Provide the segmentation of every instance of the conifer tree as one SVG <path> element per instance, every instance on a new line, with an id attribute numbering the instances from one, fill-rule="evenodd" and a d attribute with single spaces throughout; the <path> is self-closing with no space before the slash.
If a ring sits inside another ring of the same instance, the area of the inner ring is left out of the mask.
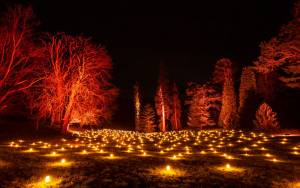
<path id="1" fill-rule="evenodd" d="M 187 90 L 187 95 L 188 99 L 186 102 L 187 105 L 189 105 L 188 118 L 188 125 L 192 127 L 197 127 L 201 128 L 207 126 L 212 126 L 216 125 L 217 121 L 216 115 L 220 108 L 220 104 L 221 98 L 218 92 L 212 87 L 208 85 L 203 85 L 203 86 L 192 84 L 190 84 L 188 89 Z"/>
<path id="2" fill-rule="evenodd" d="M 222 96 L 222 104 L 221 111 L 219 117 L 219 126 L 220 126 L 226 129 L 233 128 L 235 128 L 236 116 L 237 111 L 236 98 L 234 86 L 232 71 L 232 69 L 228 68 L 224 70 L 224 82 Z"/>
<path id="3" fill-rule="evenodd" d="M 277 119 L 277 115 L 267 103 L 262 103 L 264 104 L 261 104 L 256 113 L 256 118 L 254 121 L 255 128 L 259 130 L 275 130 L 279 128 L 280 127 L 279 123 Z"/>
<path id="4" fill-rule="evenodd" d="M 140 131 L 141 129 L 141 116 L 140 118 L 141 114 L 141 102 L 140 89 L 138 84 L 137 82 L 134 86 L 134 98 L 135 114 L 135 129 L 136 131 Z"/>
<path id="5" fill-rule="evenodd" d="M 181 112 L 182 114 L 181 105 L 181 101 L 180 101 L 178 89 L 175 83 L 173 83 L 172 92 L 172 109 L 171 120 L 171 124 L 172 130 L 180 130 L 182 128 L 181 119 Z"/>
<path id="6" fill-rule="evenodd" d="M 169 83 L 166 77 L 166 74 L 163 67 L 161 66 L 160 70 L 160 74 L 159 79 L 158 86 L 155 98 L 155 102 L 156 112 L 160 119 L 159 124 L 159 130 L 163 132 L 166 132 L 168 128 L 168 121 L 170 120 L 171 108 L 171 104 L 169 88 Z"/>
<path id="7" fill-rule="evenodd" d="M 144 107 L 144 109 L 142 115 L 141 123 L 142 125 L 142 131 L 147 133 L 154 132 L 155 132 L 156 128 L 155 121 L 155 113 L 153 108 L 152 105 L 148 104 Z"/>

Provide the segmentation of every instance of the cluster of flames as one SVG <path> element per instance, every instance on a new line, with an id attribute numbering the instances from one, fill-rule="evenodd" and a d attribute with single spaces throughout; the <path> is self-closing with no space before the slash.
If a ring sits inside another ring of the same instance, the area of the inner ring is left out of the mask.
<path id="1" fill-rule="evenodd" d="M 77 155 L 88 155 L 102 157 L 103 160 L 112 160 L 125 159 L 132 156 L 143 157 L 165 158 L 168 162 L 166 166 L 157 168 L 154 173 L 161 175 L 182 175 L 188 172 L 176 167 L 176 160 L 187 160 L 192 157 L 194 158 L 213 157 L 223 158 L 221 166 L 214 166 L 213 169 L 224 172 L 241 173 L 246 169 L 237 165 L 234 161 L 243 160 L 247 160 L 252 157 L 258 157 L 259 160 L 264 160 L 273 163 L 287 162 L 285 159 L 275 155 L 276 152 L 272 150 L 271 145 L 275 143 L 283 146 L 288 155 L 299 156 L 300 145 L 295 144 L 286 137 L 277 137 L 270 135 L 255 132 L 247 133 L 242 131 L 228 130 L 194 131 L 190 130 L 186 130 L 163 133 L 139 133 L 131 131 L 126 131 L 103 129 L 105 130 L 77 132 L 72 139 L 63 139 L 58 143 L 51 143 L 42 141 L 30 142 L 22 140 L 11 141 L 8 146 L 20 151 L 20 152 L 40 154 L 41 156 L 54 158 L 58 161 L 49 163 L 48 166 L 63 167 L 67 167 L 75 163 L 70 156 Z M 45 176 L 44 182 L 51 180 L 51 176 Z M 66 154 L 68 154 L 69 159 L 65 158 Z M 175 166 L 170 165 L 175 163 Z"/>

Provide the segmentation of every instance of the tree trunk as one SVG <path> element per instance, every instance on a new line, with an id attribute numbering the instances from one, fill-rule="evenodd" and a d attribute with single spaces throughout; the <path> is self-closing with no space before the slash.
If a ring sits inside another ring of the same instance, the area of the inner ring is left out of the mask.
<path id="1" fill-rule="evenodd" d="M 69 117 L 68 119 L 64 119 L 62 124 L 61 131 L 62 134 L 66 134 L 68 132 L 69 122 Z"/>

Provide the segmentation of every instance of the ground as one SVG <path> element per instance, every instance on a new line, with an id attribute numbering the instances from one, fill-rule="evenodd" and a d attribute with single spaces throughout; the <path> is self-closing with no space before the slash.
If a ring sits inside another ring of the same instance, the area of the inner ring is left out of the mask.
<path id="1" fill-rule="evenodd" d="M 99 131 L 88 131 L 81 133 L 75 133 L 71 136 L 60 138 L 26 138 L 2 139 L 0 150 L 0 187 L 138 187 L 293 187 L 300 186 L 300 137 L 283 135 L 278 134 L 274 135 L 256 132 L 248 132 L 228 130 L 213 130 L 205 131 L 187 130 L 176 132 L 143 134 L 133 132 L 104 129 Z"/>

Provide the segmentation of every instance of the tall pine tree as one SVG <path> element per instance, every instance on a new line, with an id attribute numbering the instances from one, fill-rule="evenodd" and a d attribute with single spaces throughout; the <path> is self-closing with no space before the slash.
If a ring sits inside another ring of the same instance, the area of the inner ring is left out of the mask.
<path id="1" fill-rule="evenodd" d="M 175 83 L 173 83 L 172 90 L 172 109 L 171 120 L 171 124 L 172 130 L 180 130 L 182 128 L 181 119 L 181 115 L 182 111 L 181 106 L 181 101 L 180 101 L 178 89 Z"/>
<path id="2" fill-rule="evenodd" d="M 226 129 L 233 128 L 235 128 L 236 113 L 237 111 L 236 98 L 234 85 L 233 76 L 232 66 L 230 68 L 230 66 L 225 68 L 223 73 L 224 77 L 223 91 L 222 94 L 222 104 L 221 111 L 219 117 L 219 126 L 220 126 Z M 230 60 L 228 60 L 228 63 L 232 64 Z"/>
<path id="3" fill-rule="evenodd" d="M 144 108 L 142 115 L 141 123 L 142 125 L 142 131 L 148 133 L 157 131 L 156 130 L 155 117 L 155 113 L 151 104 L 147 104 Z"/>
<path id="4" fill-rule="evenodd" d="M 155 98 L 155 102 L 156 112 L 160 119 L 159 123 L 159 127 L 160 131 L 165 132 L 168 130 L 168 121 L 170 120 L 171 110 L 171 104 L 169 88 L 169 83 L 166 77 L 166 73 L 162 65 L 161 64 L 160 70 L 160 74 L 159 79 L 158 86 Z"/>
<path id="5" fill-rule="evenodd" d="M 134 98 L 135 114 L 135 130 L 137 131 L 141 131 L 141 116 L 140 118 L 141 114 L 141 100 L 140 89 L 138 84 L 137 82 L 134 86 Z"/>
<path id="6" fill-rule="evenodd" d="M 217 112 L 219 111 L 221 98 L 218 92 L 212 87 L 208 85 L 203 85 L 203 86 L 192 84 L 190 84 L 188 89 L 187 90 L 187 95 L 188 99 L 186 102 L 187 105 L 189 105 L 188 118 L 188 125 L 192 127 L 200 127 L 198 128 L 206 127 L 210 127 L 216 125 L 217 121 Z"/>

